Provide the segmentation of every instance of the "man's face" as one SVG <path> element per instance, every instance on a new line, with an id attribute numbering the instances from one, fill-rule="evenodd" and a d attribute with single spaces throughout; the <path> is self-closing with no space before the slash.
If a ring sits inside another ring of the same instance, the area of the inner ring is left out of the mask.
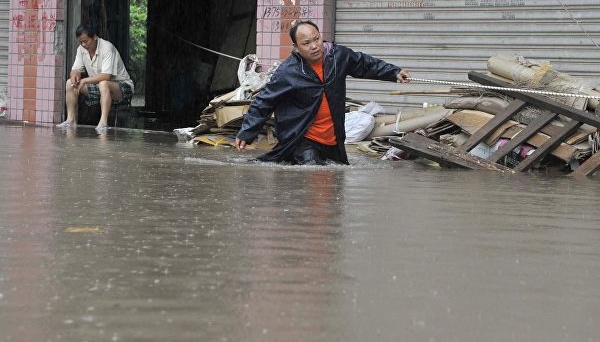
<path id="1" fill-rule="evenodd" d="M 87 51 L 91 53 L 95 51 L 97 44 L 97 39 L 98 38 L 94 37 L 95 38 L 89 37 L 87 33 L 84 33 L 79 36 L 79 41 L 82 47 L 86 49 Z"/>
<path id="2" fill-rule="evenodd" d="M 310 62 L 315 62 L 320 60 L 323 56 L 323 41 L 319 31 L 311 25 L 307 24 L 300 24 L 297 29 L 296 34 L 296 44 L 294 45 L 302 57 Z"/>

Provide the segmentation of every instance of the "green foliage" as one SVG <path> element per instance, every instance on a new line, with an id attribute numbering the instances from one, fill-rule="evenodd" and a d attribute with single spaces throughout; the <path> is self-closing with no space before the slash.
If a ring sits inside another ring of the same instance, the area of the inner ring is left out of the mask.
<path id="1" fill-rule="evenodd" d="M 129 63 L 130 73 L 135 83 L 136 94 L 143 93 L 145 80 L 146 56 L 147 45 L 146 41 L 147 35 L 147 0 L 130 0 L 130 59 Z"/>

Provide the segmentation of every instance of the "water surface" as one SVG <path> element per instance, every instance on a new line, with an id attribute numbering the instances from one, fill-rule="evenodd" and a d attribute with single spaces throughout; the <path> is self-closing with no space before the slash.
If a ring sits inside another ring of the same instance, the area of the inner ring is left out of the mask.
<path id="1" fill-rule="evenodd" d="M 600 214 L 598 208 L 599 179 L 575 179 L 563 176 L 524 174 L 517 175 L 442 169 L 411 161 L 383 162 L 353 152 L 350 166 L 298 167 L 246 163 L 256 152 L 239 153 L 223 147 L 201 147 L 178 142 L 174 135 L 122 130 L 100 135 L 86 126 L 70 130 L 0 124 L 0 341 L 509 341 L 597 341 L 600 337 Z"/>

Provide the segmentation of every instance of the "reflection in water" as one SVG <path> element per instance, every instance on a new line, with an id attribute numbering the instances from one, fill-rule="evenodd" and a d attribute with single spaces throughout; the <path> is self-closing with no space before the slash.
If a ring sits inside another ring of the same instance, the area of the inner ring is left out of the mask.
<path id="1" fill-rule="evenodd" d="M 245 201 L 235 201 L 232 218 L 236 223 L 243 222 L 243 231 L 240 241 L 242 248 L 240 257 L 246 259 L 242 268 L 231 276 L 241 288 L 240 301 L 234 304 L 243 325 L 234 329 L 233 340 L 263 340 L 267 333 L 270 340 L 304 341 L 320 335 L 330 336 L 322 321 L 328 314 L 331 303 L 337 297 L 333 287 L 336 282 L 336 261 L 338 257 L 338 242 L 341 234 L 340 221 L 343 185 L 343 173 L 330 170 L 318 170 L 307 172 L 272 170 L 263 170 L 259 173 L 246 172 L 238 178 L 235 188 L 239 189 L 239 198 L 247 197 Z M 272 194 L 265 198 L 264 194 Z"/>
<path id="2" fill-rule="evenodd" d="M 47 224 L 41 217 L 47 217 L 50 212 L 47 203 L 52 191 L 47 182 L 55 175 L 45 173 L 44 170 L 54 169 L 52 154 L 48 143 L 43 135 L 33 134 L 25 135 L 21 133 L 21 128 L 1 127 L 2 145 L 9 143 L 18 146 L 18 150 L 0 148 L 2 177 L 5 181 L 0 182 L 0 240 L 6 240 L 0 247 L 0 310 L 11 313 L 0 317 L 3 336 L 7 330 L 3 326 L 19 331 L 19 340 L 28 341 L 41 341 L 45 339 L 43 322 L 35 313 L 44 312 L 51 293 L 47 287 L 41 286 L 40 281 L 49 278 L 45 264 L 50 247 L 46 242 L 52 236 Z M 2 286 L 9 283 L 13 286 Z"/>
<path id="3" fill-rule="evenodd" d="M 0 186 L 0 340 L 31 341 L 265 341 L 343 341 L 452 340 L 469 341 L 594 340 L 600 335 L 599 216 L 596 206 L 598 180 L 437 169 L 411 162 L 387 163 L 352 154 L 352 166 L 304 167 L 244 163 L 246 156 L 224 148 L 202 148 L 176 142 L 175 136 L 113 129 L 102 136 L 86 126 L 67 131 L 0 125 L 0 163 L 3 171 Z"/>

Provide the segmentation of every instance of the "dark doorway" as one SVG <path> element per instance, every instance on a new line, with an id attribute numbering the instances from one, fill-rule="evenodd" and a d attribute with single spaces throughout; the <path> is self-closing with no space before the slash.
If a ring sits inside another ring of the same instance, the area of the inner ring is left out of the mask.
<path id="1" fill-rule="evenodd" d="M 125 63 L 128 61 L 129 23 L 129 0 L 83 0 L 81 7 L 81 23 L 86 24 L 93 23 L 98 29 L 98 35 L 104 39 L 109 41 L 116 47 Z"/>
<path id="2" fill-rule="evenodd" d="M 127 118 L 118 120 L 128 127 L 161 130 L 192 126 L 196 125 L 202 111 L 215 96 L 231 91 L 238 86 L 237 75 L 239 60 L 206 51 L 210 49 L 239 59 L 256 51 L 256 0 L 212 0 L 198 1 L 176 0 L 147 0 L 147 46 L 145 78 L 143 86 L 136 83 L 136 89 L 143 90 L 144 107 L 134 107 Z M 130 19 L 129 0 L 83 0 L 81 6 L 82 23 L 91 20 L 99 22 L 100 36 L 111 41 L 118 49 L 129 70 Z M 98 121 L 99 108 L 88 108 L 80 107 L 79 123 L 94 124 Z M 136 82 L 135 73 L 130 73 Z"/>
<path id="3" fill-rule="evenodd" d="M 154 116 L 157 122 L 169 128 L 196 126 L 202 110 L 214 96 L 234 89 L 238 86 L 237 77 L 238 61 L 206 50 L 210 49 L 239 58 L 256 51 L 256 0 L 245 0 L 241 1 L 225 0 L 195 1 L 178 0 L 172 1 L 148 0 L 148 36 L 145 104 L 145 115 Z"/>

